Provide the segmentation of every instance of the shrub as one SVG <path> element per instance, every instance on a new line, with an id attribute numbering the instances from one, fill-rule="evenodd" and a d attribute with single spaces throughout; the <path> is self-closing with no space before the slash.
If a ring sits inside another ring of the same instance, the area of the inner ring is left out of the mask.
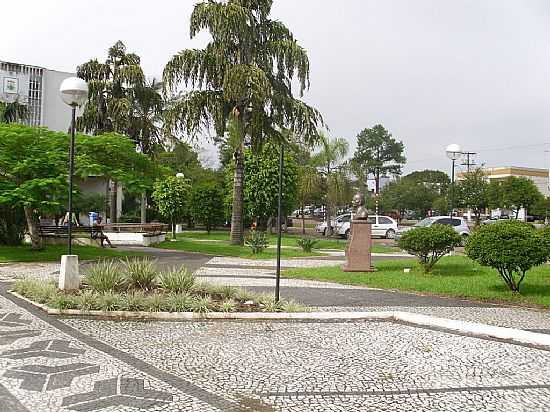
<path id="1" fill-rule="evenodd" d="M 303 251 L 308 253 L 312 251 L 313 247 L 318 243 L 318 240 L 311 238 L 301 238 L 297 240 L 297 245 L 301 247 Z"/>
<path id="2" fill-rule="evenodd" d="M 134 259 L 127 259 L 124 261 L 124 265 L 126 274 L 126 280 L 129 287 L 140 289 L 147 291 L 153 289 L 156 285 L 156 281 L 158 272 L 155 267 L 156 262 L 148 258 Z"/>
<path id="3" fill-rule="evenodd" d="M 133 291 L 135 292 L 125 294 L 120 304 L 122 310 L 129 311 L 144 311 L 147 307 L 147 303 L 145 294 L 141 291 Z"/>
<path id="4" fill-rule="evenodd" d="M 213 303 L 210 297 L 197 297 L 193 299 L 192 299 L 190 308 L 193 312 L 202 313 L 206 313 L 211 311 Z"/>
<path id="5" fill-rule="evenodd" d="M 99 294 L 98 293 L 97 302 L 98 309 L 105 311 L 114 311 L 120 308 L 121 304 L 120 295 L 112 293 L 111 291 Z"/>
<path id="6" fill-rule="evenodd" d="M 64 310 L 65 309 L 73 309 L 78 307 L 78 302 L 75 296 L 63 293 L 58 293 L 53 295 L 48 302 L 48 305 L 56 309 Z"/>
<path id="7" fill-rule="evenodd" d="M 111 260 L 103 260 L 90 267 L 85 277 L 85 282 L 94 290 L 100 292 L 116 291 L 122 289 L 125 285 L 125 278 L 120 267 L 120 265 Z"/>
<path id="8" fill-rule="evenodd" d="M 257 254 L 260 253 L 267 248 L 269 244 L 266 236 L 265 232 L 259 231 L 252 229 L 248 234 L 245 240 L 246 245 L 251 248 L 253 254 Z"/>
<path id="9" fill-rule="evenodd" d="M 168 306 L 164 295 L 160 293 L 154 293 L 146 297 L 145 302 L 145 307 L 147 311 L 153 312 L 157 312 L 164 311 Z"/>
<path id="10" fill-rule="evenodd" d="M 173 312 L 186 312 L 191 310 L 193 302 L 193 298 L 189 294 L 185 293 L 180 293 L 176 294 L 170 294 L 166 299 L 166 304 L 168 309 Z"/>
<path id="11" fill-rule="evenodd" d="M 435 224 L 429 227 L 421 227 L 412 229 L 404 233 L 398 242 L 399 247 L 411 254 L 417 256 L 420 264 L 424 271 L 428 273 L 432 271 L 433 267 L 439 260 L 443 256 L 451 251 L 456 247 L 461 245 L 461 237 L 452 227 L 445 225 Z"/>
<path id="12" fill-rule="evenodd" d="M 23 296 L 30 298 L 30 299 L 42 304 L 47 304 L 57 293 L 57 287 L 54 281 L 49 281 L 45 283 L 36 280 L 30 279 L 22 279 L 24 280 L 19 280 L 13 285 L 13 290 Z"/>
<path id="13" fill-rule="evenodd" d="M 97 295 L 94 291 L 90 290 L 85 290 L 80 294 L 75 297 L 77 308 L 83 310 L 93 310 L 98 308 L 97 299 Z"/>
<path id="14" fill-rule="evenodd" d="M 193 287 L 195 283 L 196 279 L 194 275 L 188 271 L 185 267 L 181 267 L 178 269 L 175 268 L 167 272 L 161 273 L 160 278 L 160 286 L 164 289 L 170 292 L 177 293 L 181 293 L 190 291 Z"/>
<path id="15" fill-rule="evenodd" d="M 549 256 L 549 240 L 545 231 L 538 232 L 529 224 L 513 220 L 508 222 L 501 222 L 479 228 L 469 239 L 466 246 L 466 255 L 482 265 L 496 269 L 510 290 L 514 292 L 519 292 L 521 284 L 525 277 L 527 271 L 533 267 L 545 263 Z"/>
<path id="16" fill-rule="evenodd" d="M 236 302 L 231 299 L 224 299 L 219 305 L 219 310 L 223 312 L 235 312 L 236 308 Z"/>

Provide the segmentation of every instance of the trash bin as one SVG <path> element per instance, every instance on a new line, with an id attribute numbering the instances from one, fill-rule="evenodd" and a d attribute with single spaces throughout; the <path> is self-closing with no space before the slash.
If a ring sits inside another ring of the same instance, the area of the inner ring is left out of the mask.
<path id="1" fill-rule="evenodd" d="M 92 226 L 96 224 L 97 223 L 98 213 L 96 212 L 89 212 L 89 216 L 90 226 Z"/>

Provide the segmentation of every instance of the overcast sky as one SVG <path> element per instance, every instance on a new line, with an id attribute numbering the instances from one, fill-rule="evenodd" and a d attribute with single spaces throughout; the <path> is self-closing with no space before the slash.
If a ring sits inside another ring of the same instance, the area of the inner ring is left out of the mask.
<path id="1" fill-rule="evenodd" d="M 311 63 L 311 87 L 305 98 L 323 113 L 332 135 L 349 139 L 353 152 L 358 132 L 379 122 L 406 145 L 407 171 L 429 168 L 450 169 L 443 150 L 450 143 L 459 143 L 465 150 L 478 151 L 477 162 L 488 166 L 509 165 L 532 167 L 550 167 L 550 119 L 550 2 L 541 0 L 274 0 L 272 16 L 286 23 L 303 47 L 307 49 Z M 120 39 L 134 52 L 142 56 L 142 64 L 148 76 L 160 76 L 165 64 L 174 53 L 182 49 L 202 46 L 207 39 L 206 34 L 194 41 L 189 40 L 189 19 L 195 0 L 158 0 L 154 1 L 116 0 L 73 1 L 63 0 L 28 0 L 5 3 L 0 8 L 3 17 L 0 26 L 0 59 L 66 71 L 74 71 L 77 65 L 92 58 L 104 59 L 107 48 Z"/>

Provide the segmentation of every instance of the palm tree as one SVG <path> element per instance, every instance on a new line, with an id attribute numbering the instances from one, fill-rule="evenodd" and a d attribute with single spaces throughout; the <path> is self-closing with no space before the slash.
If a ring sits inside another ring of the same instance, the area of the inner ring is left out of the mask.
<path id="1" fill-rule="evenodd" d="M 346 166 L 345 159 L 349 149 L 349 143 L 344 138 L 339 138 L 329 139 L 324 133 L 320 132 L 320 151 L 313 155 L 312 161 L 318 168 L 319 172 L 325 176 L 327 184 L 327 197 L 325 215 L 327 226 L 326 235 L 331 237 L 333 229 L 331 223 L 332 209 L 337 200 L 344 189 L 344 177 L 342 174 Z"/>
<path id="2" fill-rule="evenodd" d="M 233 201 L 231 225 L 231 243 L 243 244 L 243 210 L 244 146 L 249 145 L 256 150 L 267 140 L 280 144 L 287 143 L 282 131 L 285 127 L 308 142 L 317 140 L 317 127 L 322 124 L 322 117 L 318 111 L 293 96 L 292 81 L 297 77 L 300 95 L 309 87 L 309 62 L 306 51 L 297 43 L 292 34 L 283 23 L 269 18 L 273 0 L 238 0 L 216 1 L 210 0 L 197 3 L 190 18 L 190 35 L 192 39 L 200 30 L 207 30 L 213 38 L 204 49 L 187 49 L 176 54 L 165 67 L 163 77 L 168 92 L 179 91 L 182 84 L 193 89 L 182 92 L 168 109 L 171 128 L 195 137 L 201 132 L 209 133 L 213 127 L 216 136 L 223 138 L 231 122 L 231 144 L 235 166 L 233 186 Z"/>
<path id="3" fill-rule="evenodd" d="M 28 117 L 29 111 L 27 106 L 20 103 L 16 100 L 12 102 L 0 102 L 0 123 L 14 123 L 23 122 Z"/>
<path id="4" fill-rule="evenodd" d="M 87 81 L 89 88 L 88 102 L 83 113 L 77 120 L 77 129 L 96 135 L 114 131 L 123 134 L 128 134 L 134 108 L 132 104 L 134 88 L 142 87 L 144 83 L 144 75 L 140 63 L 140 58 L 135 54 L 126 52 L 126 47 L 121 41 L 117 41 L 108 51 L 106 62 L 101 63 L 96 59 L 91 60 L 77 67 L 77 76 Z M 111 222 L 117 222 L 117 183 L 113 182 L 110 201 L 111 207 Z"/>

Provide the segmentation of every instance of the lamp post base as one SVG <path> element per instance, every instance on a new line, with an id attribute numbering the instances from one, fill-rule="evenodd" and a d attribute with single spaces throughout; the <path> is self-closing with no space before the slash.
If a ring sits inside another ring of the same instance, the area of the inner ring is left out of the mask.
<path id="1" fill-rule="evenodd" d="M 79 289 L 80 284 L 79 265 L 78 255 L 62 255 L 61 260 L 61 264 L 58 287 L 62 290 L 75 290 Z"/>

